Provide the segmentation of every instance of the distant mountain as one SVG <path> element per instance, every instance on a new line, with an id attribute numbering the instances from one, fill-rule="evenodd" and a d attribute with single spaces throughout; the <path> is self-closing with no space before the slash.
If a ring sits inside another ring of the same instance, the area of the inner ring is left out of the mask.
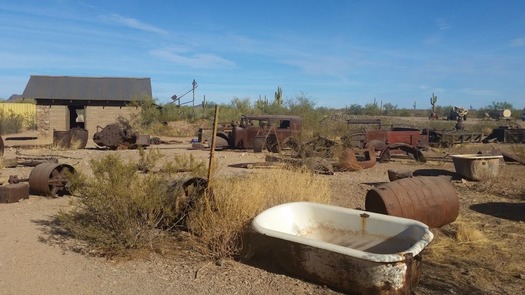
<path id="1" fill-rule="evenodd" d="M 19 94 L 15 94 L 11 95 L 9 99 L 6 101 L 11 102 L 15 102 L 19 101 L 23 99 L 23 96 Z"/>

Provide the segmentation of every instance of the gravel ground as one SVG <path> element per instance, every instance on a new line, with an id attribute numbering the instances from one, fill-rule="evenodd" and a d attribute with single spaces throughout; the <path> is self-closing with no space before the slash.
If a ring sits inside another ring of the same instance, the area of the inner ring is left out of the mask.
<path id="1" fill-rule="evenodd" d="M 70 209 L 73 197 L 67 196 L 55 199 L 32 195 L 28 199 L 14 204 L 0 204 L 0 294 L 219 294 L 340 294 L 330 289 L 303 281 L 285 274 L 271 261 L 240 262 L 227 260 L 215 263 L 200 256 L 190 249 L 180 249 L 176 254 L 163 257 L 156 254 L 148 254 L 141 258 L 128 261 L 116 261 L 88 256 L 68 250 L 55 243 L 49 243 L 49 221 L 58 211 Z M 357 172 L 338 173 L 332 176 L 319 176 L 329 178 L 333 192 L 332 204 L 353 208 L 364 208 L 364 197 L 369 189 L 380 183 L 388 181 L 387 169 L 406 169 L 435 168 L 436 164 L 417 164 L 408 160 L 400 160 L 384 164 L 379 164 L 370 169 Z M 113 152 L 121 153 L 128 157 L 138 157 L 138 151 L 104 151 L 93 149 L 70 151 L 51 151 L 41 148 L 25 149 L 7 148 L 4 158 L 11 158 L 21 154 L 36 155 L 50 153 L 61 156 L 60 161 L 71 164 L 78 170 L 89 169 L 89 159 L 100 157 Z M 265 154 L 255 154 L 250 152 L 225 151 L 216 153 L 221 167 L 221 173 L 232 174 L 257 173 L 256 170 L 228 167 L 232 164 L 264 161 Z M 440 272 L 447 272 L 447 269 L 429 268 L 423 270 L 432 274 L 423 276 L 423 280 L 428 280 L 424 286 L 416 290 L 415 294 L 465 294 L 461 284 L 451 282 L 442 287 L 442 282 L 433 283 Z M 185 138 L 181 143 L 157 146 L 163 153 L 172 154 L 192 153 L 197 158 L 208 159 L 208 151 L 191 151 Z M 31 169 L 27 167 L 3 168 L 1 176 L 16 175 L 27 178 Z M 500 280 L 501 288 L 506 284 L 511 284 L 510 291 L 519 291 L 520 279 Z M 446 163 L 438 167 L 453 171 L 452 163 Z M 516 229 L 523 232 L 525 227 L 522 220 Z M 485 294 L 509 294 L 491 291 Z M 521 250 L 517 257 L 525 257 Z M 525 174 L 523 169 L 516 175 Z M 481 287 L 475 290 L 488 290 Z"/>

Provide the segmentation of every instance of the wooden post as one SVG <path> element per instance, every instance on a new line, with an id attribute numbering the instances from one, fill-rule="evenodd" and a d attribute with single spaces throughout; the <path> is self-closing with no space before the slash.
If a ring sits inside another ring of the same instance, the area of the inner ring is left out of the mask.
<path id="1" fill-rule="evenodd" d="M 210 149 L 209 164 L 208 168 L 207 183 L 209 185 L 211 178 L 211 177 L 213 170 L 213 164 L 215 148 L 218 124 L 218 119 L 219 107 L 217 104 L 215 107 L 214 123 L 213 126 L 213 131 Z"/>

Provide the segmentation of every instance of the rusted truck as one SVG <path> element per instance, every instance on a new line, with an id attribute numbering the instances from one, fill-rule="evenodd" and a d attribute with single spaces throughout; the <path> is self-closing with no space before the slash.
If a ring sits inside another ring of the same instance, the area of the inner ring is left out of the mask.
<path id="1" fill-rule="evenodd" d="M 252 149 L 256 152 L 260 152 L 265 148 L 271 152 L 280 152 L 282 148 L 288 147 L 292 138 L 300 135 L 302 131 L 302 120 L 299 116 L 285 115 L 242 115 L 240 120 L 226 124 L 222 124 L 218 129 L 215 145 L 216 148 L 229 149 Z M 200 128 L 198 134 L 198 141 L 201 143 L 211 143 L 211 128 Z"/>

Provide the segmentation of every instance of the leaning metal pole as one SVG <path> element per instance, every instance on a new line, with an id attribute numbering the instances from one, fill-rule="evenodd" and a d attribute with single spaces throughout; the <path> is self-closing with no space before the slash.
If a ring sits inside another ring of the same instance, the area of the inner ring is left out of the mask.
<path id="1" fill-rule="evenodd" d="M 213 131 L 210 149 L 209 164 L 208 168 L 207 183 L 209 185 L 213 171 L 214 154 L 215 150 L 217 132 L 218 124 L 218 118 L 219 108 L 217 104 L 215 107 L 214 123 L 213 126 Z"/>

